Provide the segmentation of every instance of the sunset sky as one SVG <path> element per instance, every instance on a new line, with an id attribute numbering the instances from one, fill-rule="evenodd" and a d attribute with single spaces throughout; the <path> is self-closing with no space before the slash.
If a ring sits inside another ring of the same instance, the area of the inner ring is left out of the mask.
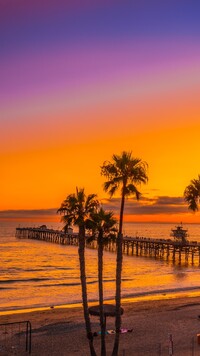
<path id="1" fill-rule="evenodd" d="M 1 189 L 0 210 L 0 219 L 12 218 L 42 219 L 54 219 L 55 211 L 66 196 L 75 191 L 75 187 L 85 187 L 87 193 L 96 193 L 108 208 L 118 213 L 119 205 L 119 195 L 110 201 L 102 186 L 104 180 L 100 173 L 100 167 L 105 160 L 110 160 L 113 153 L 119 154 L 124 150 L 132 151 L 133 155 L 146 161 L 149 166 L 149 183 L 140 188 L 143 195 L 141 202 L 129 199 L 126 205 L 126 220 L 141 221 L 200 222 L 200 214 L 189 213 L 183 199 L 184 188 L 200 173 L 200 23 L 200 2 L 196 0 L 117 0 L 113 1 L 75 0 L 0 0 L 0 144 L 1 166 L 0 185 Z"/>

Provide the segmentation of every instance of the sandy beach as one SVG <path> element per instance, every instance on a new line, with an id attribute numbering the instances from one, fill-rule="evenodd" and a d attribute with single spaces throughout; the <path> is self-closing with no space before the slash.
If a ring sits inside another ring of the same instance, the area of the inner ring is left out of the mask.
<path id="1" fill-rule="evenodd" d="M 172 334 L 173 344 L 173 355 L 181 356 L 200 355 L 200 346 L 197 342 L 197 334 L 200 333 L 200 320 L 198 316 L 200 313 L 200 297 L 167 299 L 162 300 L 123 303 L 124 313 L 122 317 L 122 327 L 134 330 L 120 335 L 120 350 L 119 355 L 136 355 L 140 356 L 147 355 L 151 356 L 162 355 L 170 355 L 169 351 L 170 349 L 169 334 Z M 46 310 L 34 311 L 26 313 L 3 315 L 0 316 L 0 323 L 4 323 L 30 320 L 32 327 L 32 356 L 46 356 L 55 355 L 64 356 L 73 355 L 84 356 L 89 355 L 89 350 L 85 332 L 84 322 L 82 308 L 58 308 L 54 307 Z M 0 355 L 25 355 L 24 346 L 24 342 L 19 342 L 19 333 L 17 338 L 13 337 L 15 333 L 7 328 L 6 333 L 1 330 L 1 344 Z M 114 335 L 106 335 L 107 355 L 111 354 L 114 339 Z M 91 317 L 93 331 L 97 332 L 100 330 L 98 317 Z M 100 335 L 93 339 L 97 354 L 100 355 Z M 107 318 L 107 329 L 114 329 L 114 318 Z"/>

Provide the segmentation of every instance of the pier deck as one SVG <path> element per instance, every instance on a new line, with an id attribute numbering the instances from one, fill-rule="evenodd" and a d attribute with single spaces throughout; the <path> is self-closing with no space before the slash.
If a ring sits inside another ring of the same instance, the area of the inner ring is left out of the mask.
<path id="1" fill-rule="evenodd" d="M 190 259 L 192 264 L 196 261 L 200 266 L 200 243 L 195 241 L 191 242 L 188 242 L 184 244 L 170 239 L 157 239 L 141 237 L 132 237 L 124 236 L 123 239 L 123 253 L 128 255 L 143 256 L 147 256 L 156 258 L 160 258 L 168 260 L 172 260 L 174 262 L 178 260 L 179 263 L 183 262 L 188 263 Z M 16 230 L 16 237 L 19 238 L 33 239 L 43 241 L 65 245 L 73 245 L 78 246 L 79 237 L 77 233 L 66 233 L 62 231 L 58 230 L 39 228 L 27 228 L 17 227 Z M 112 252 L 116 252 L 116 244 L 113 240 L 105 246 L 105 250 Z M 86 246 L 92 248 L 97 248 L 97 243 L 95 240 L 89 243 L 88 243 L 86 239 Z"/>

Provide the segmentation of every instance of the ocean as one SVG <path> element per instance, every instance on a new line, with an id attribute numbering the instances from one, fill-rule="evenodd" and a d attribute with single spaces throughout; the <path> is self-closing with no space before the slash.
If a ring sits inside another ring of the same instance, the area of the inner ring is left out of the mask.
<path id="1" fill-rule="evenodd" d="M 0 221 L 0 254 L 1 258 L 0 273 L 0 313 L 36 308 L 48 308 L 52 306 L 62 306 L 81 305 L 81 288 L 79 276 L 78 248 L 74 246 L 65 246 L 39 241 L 15 238 L 15 229 L 20 225 L 15 222 L 6 222 Z M 189 263 L 180 265 L 171 261 L 146 257 L 124 255 L 123 260 L 122 287 L 122 300 L 142 300 L 157 299 L 180 296 L 191 296 L 200 295 L 200 267 L 198 263 Z M 173 224 L 125 223 L 123 234 L 130 236 L 138 236 L 158 238 L 168 238 Z M 98 301 L 97 256 L 97 251 L 92 249 L 86 249 L 88 299 L 90 303 Z M 113 300 L 115 295 L 115 275 L 116 253 L 104 252 L 104 294 L 105 300 Z M 200 241 L 200 225 L 194 224 L 187 224 L 183 226 L 188 229 L 190 240 Z M 62 225 L 58 223 L 45 223 L 48 228 L 61 229 Z M 35 223 L 21 222 L 21 227 L 42 225 Z"/>

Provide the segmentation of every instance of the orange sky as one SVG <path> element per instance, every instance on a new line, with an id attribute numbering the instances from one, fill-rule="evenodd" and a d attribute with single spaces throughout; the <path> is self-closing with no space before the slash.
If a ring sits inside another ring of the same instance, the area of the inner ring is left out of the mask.
<path id="1" fill-rule="evenodd" d="M 1 161 L 4 173 L 0 178 L 2 190 L 1 195 L 1 210 L 20 209 L 42 209 L 57 208 L 66 195 L 75 191 L 75 187 L 85 187 L 87 193 L 96 192 L 100 199 L 107 197 L 102 188 L 103 178 L 100 174 L 100 167 L 105 160 L 110 158 L 114 152 L 119 153 L 123 150 L 132 150 L 134 155 L 147 161 L 149 166 L 149 183 L 141 188 L 144 197 L 150 198 L 162 196 L 171 197 L 183 197 L 184 188 L 189 184 L 191 178 L 196 177 L 198 173 L 197 166 L 199 150 L 198 138 L 199 129 L 198 125 L 181 127 L 149 130 L 127 135 L 122 138 L 118 133 L 109 139 L 101 137 L 84 142 L 80 141 L 75 143 L 70 139 L 68 144 L 52 142 L 46 148 L 42 147 L 16 150 L 2 155 Z M 134 207 L 131 215 L 127 214 L 127 219 L 134 221 L 170 221 L 198 222 L 199 216 L 188 212 L 186 206 L 184 215 L 179 213 L 178 208 L 176 213 L 172 214 L 170 205 L 165 213 L 152 214 L 149 210 L 147 215 L 143 214 L 142 216 L 134 215 Z"/>
<path id="2" fill-rule="evenodd" d="M 199 161 L 200 107 L 199 95 L 200 89 L 200 53 L 197 11 L 193 13 L 192 21 L 189 17 L 190 12 L 184 6 L 181 15 L 177 1 L 166 8 L 164 3 L 155 5 L 150 13 L 148 1 L 143 7 L 138 3 L 134 12 L 130 11 L 121 4 L 114 8 L 107 4 L 89 6 L 80 12 L 71 4 L 69 15 L 60 8 L 67 6 L 63 1 L 59 8 L 55 5 L 56 12 L 52 11 L 54 4 L 45 14 L 30 11 L 31 3 L 24 8 L 24 15 L 17 11 L 11 21 L 11 13 L 5 6 L 1 34 L 4 45 L 0 66 L 3 88 L 0 94 L 0 157 L 1 167 L 0 184 L 1 188 L 0 211 L 0 218 L 14 218 L 14 213 L 5 215 L 7 210 L 20 210 L 57 209 L 64 198 L 75 191 L 75 187 L 85 187 L 87 193 L 97 193 L 100 199 L 108 198 L 102 188 L 103 180 L 100 174 L 100 167 L 105 160 L 110 160 L 113 153 L 119 154 L 124 150 L 132 151 L 133 155 L 146 161 L 149 166 L 149 184 L 140 188 L 145 200 L 141 205 L 145 205 L 148 211 L 142 209 L 142 214 L 136 213 L 134 204 L 127 209 L 126 219 L 136 221 L 150 221 L 199 222 L 199 214 L 188 213 L 187 206 L 176 203 L 177 198 L 183 199 L 184 188 L 200 173 Z M 153 199 L 155 205 L 152 210 L 148 199 Z M 36 219 L 37 213 L 26 218 Z M 95 20 L 95 32 L 90 18 Z M 69 19 L 77 17 L 78 21 L 73 22 Z M 69 18 L 62 18 L 64 12 Z M 135 21 L 129 14 L 135 14 Z M 145 25 L 141 27 L 141 23 L 145 19 Z M 57 219 L 50 214 L 49 219 Z M 118 25 L 120 19 L 121 29 Z"/>

